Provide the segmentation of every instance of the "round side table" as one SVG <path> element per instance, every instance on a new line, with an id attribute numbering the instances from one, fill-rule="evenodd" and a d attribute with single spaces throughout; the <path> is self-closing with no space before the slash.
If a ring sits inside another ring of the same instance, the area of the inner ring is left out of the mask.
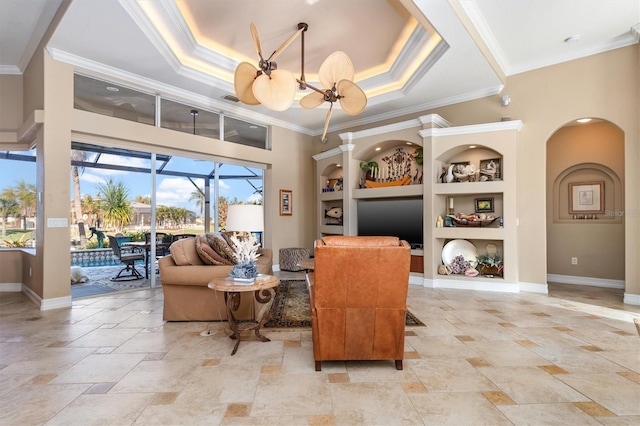
<path id="1" fill-rule="evenodd" d="M 207 285 L 210 289 L 223 292 L 225 298 L 227 317 L 232 334 L 229 338 L 237 340 L 231 354 L 234 355 L 237 351 L 240 341 L 240 331 L 254 330 L 257 337 L 264 342 L 270 341 L 270 339 L 260 333 L 262 326 L 270 319 L 277 304 L 276 302 L 279 296 L 278 286 L 280 281 L 277 277 L 270 275 L 260 275 L 251 282 L 245 282 L 237 281 L 231 278 L 215 278 Z M 244 320 L 240 321 L 235 318 L 234 313 L 239 308 L 241 293 L 254 291 L 255 300 L 264 305 L 260 311 L 253 320 Z"/>

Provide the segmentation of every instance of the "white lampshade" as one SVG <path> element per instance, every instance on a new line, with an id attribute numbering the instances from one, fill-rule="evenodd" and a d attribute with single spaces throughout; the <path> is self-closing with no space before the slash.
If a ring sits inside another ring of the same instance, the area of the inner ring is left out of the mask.
<path id="1" fill-rule="evenodd" d="M 226 225 L 226 231 L 234 231 L 261 232 L 264 230 L 263 209 L 263 205 L 249 205 L 236 204 L 228 206 Z"/>

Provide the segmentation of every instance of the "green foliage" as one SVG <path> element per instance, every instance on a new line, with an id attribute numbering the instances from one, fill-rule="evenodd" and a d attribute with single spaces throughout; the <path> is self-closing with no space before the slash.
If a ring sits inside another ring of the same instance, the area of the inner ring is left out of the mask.
<path id="1" fill-rule="evenodd" d="M 110 178 L 108 181 L 98 184 L 98 188 L 103 198 L 101 204 L 105 220 L 108 226 L 112 226 L 121 229 L 128 225 L 131 221 L 133 217 L 133 208 L 128 200 L 129 190 L 123 182 L 115 182 Z"/>
<path id="2" fill-rule="evenodd" d="M 478 256 L 478 264 L 494 267 L 497 267 L 503 264 L 503 260 L 500 256 L 496 255 L 491 256 L 484 254 L 486 255 L 482 255 Z"/>
<path id="3" fill-rule="evenodd" d="M 415 150 L 413 155 L 418 165 L 422 165 L 423 163 L 423 149 L 424 148 L 420 147 Z"/>
<path id="4" fill-rule="evenodd" d="M 26 233 L 22 233 L 19 237 L 15 234 L 11 235 L 8 239 L 3 240 L 5 247 L 27 247 L 29 243 L 30 238 L 32 234 L 30 231 Z"/>
<path id="5" fill-rule="evenodd" d="M 140 241 L 145 241 L 145 232 L 148 232 L 146 231 L 127 231 L 122 235 L 131 237 L 131 241 L 139 242 Z"/>
<path id="6" fill-rule="evenodd" d="M 98 249 L 98 241 L 96 240 L 91 240 L 87 242 L 85 246 L 85 249 Z M 103 242 L 103 248 L 110 248 L 109 240 L 105 238 Z"/>
<path id="7" fill-rule="evenodd" d="M 366 172 L 371 170 L 375 168 L 376 169 L 380 168 L 379 167 L 378 163 L 374 161 L 369 161 L 371 162 L 360 162 L 360 168 Z"/>

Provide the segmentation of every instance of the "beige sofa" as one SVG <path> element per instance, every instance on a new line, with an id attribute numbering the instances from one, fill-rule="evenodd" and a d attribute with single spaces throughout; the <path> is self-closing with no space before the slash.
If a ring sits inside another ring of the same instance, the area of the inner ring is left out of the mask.
<path id="1" fill-rule="evenodd" d="M 224 298 L 224 294 L 207 288 L 211 279 L 221 277 L 227 277 L 232 269 L 232 265 L 213 265 L 205 264 L 199 255 L 195 244 L 202 242 L 197 238 L 187 238 L 173 243 L 171 247 L 172 254 L 159 259 L 158 264 L 164 295 L 164 304 L 163 319 L 167 321 L 215 321 L 227 319 Z M 256 301 L 252 292 L 242 294 L 240 306 L 235 316 L 239 319 L 250 319 L 259 310 L 260 304 Z M 261 255 L 257 261 L 259 273 L 266 274 L 272 274 L 272 249 L 261 249 Z"/>

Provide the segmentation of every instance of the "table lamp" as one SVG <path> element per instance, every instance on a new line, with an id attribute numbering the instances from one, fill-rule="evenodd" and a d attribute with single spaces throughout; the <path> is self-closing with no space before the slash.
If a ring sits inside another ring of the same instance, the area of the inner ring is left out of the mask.
<path id="1" fill-rule="evenodd" d="M 263 210 L 263 205 L 243 204 L 228 205 L 226 225 L 226 231 L 230 231 L 241 232 L 245 231 L 256 235 L 256 239 L 259 245 L 262 245 L 262 233 L 264 229 Z"/>

